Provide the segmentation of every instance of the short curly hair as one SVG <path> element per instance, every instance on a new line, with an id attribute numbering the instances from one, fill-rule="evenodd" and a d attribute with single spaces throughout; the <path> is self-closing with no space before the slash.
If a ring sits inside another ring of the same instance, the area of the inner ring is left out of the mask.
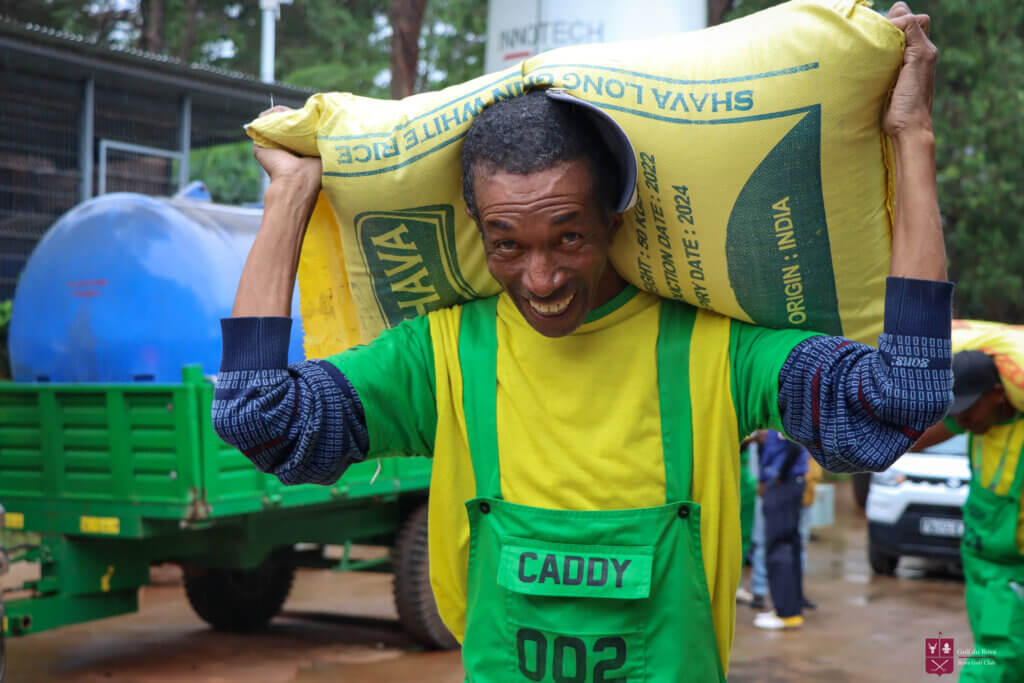
<path id="1" fill-rule="evenodd" d="M 562 162 L 584 160 L 590 167 L 593 193 L 605 218 L 614 211 L 620 183 L 618 165 L 594 124 L 581 108 L 545 96 L 542 90 L 532 90 L 521 96 L 500 101 L 483 110 L 468 129 L 462 150 L 462 182 L 463 196 L 471 216 L 478 221 L 474 181 L 476 172 L 492 173 L 497 170 L 523 175 L 549 169 Z"/>

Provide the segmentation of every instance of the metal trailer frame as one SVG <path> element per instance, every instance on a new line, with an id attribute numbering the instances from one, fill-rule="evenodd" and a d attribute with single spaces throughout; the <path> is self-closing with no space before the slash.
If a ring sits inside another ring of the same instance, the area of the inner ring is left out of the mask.
<path id="1" fill-rule="evenodd" d="M 70 624 L 104 618 L 138 610 L 138 589 L 149 582 L 149 566 L 166 561 L 184 565 L 190 572 L 214 569 L 249 571 L 283 552 L 292 566 L 388 570 L 388 558 L 354 563 L 348 552 L 352 542 L 392 544 L 407 517 L 426 502 L 431 462 L 426 458 L 391 458 L 355 465 L 333 486 L 283 486 L 274 477 L 259 473 L 242 454 L 219 439 L 209 420 L 214 388 L 197 365 L 184 367 L 182 384 L 0 384 L 0 497 L 6 508 L 6 528 L 41 534 L 40 544 L 12 549 L 11 561 L 39 562 L 42 576 L 21 586 L 22 596 L 0 603 L 3 635 L 23 636 Z M 314 550 L 325 544 L 344 545 L 346 552 L 339 563 Z M 299 544 L 318 544 L 311 550 L 293 550 Z"/>

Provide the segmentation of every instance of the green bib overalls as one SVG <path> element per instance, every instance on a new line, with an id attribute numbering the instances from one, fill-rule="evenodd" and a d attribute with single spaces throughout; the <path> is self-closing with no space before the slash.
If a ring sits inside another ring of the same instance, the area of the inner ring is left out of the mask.
<path id="1" fill-rule="evenodd" d="M 1000 462 L 989 486 L 983 486 L 980 481 L 980 455 L 983 437 L 973 437 L 971 452 L 973 475 L 968 497 L 963 510 L 965 529 L 961 550 L 966 582 L 968 616 L 975 641 L 975 655 L 991 654 L 993 659 L 982 662 L 966 660 L 961 669 L 961 681 L 1024 681 L 1024 557 L 1017 548 L 1016 538 L 1021 491 L 1024 486 L 1024 458 L 1019 458 L 1012 484 L 1006 495 L 997 495 L 994 490 L 1002 475 L 1007 454 L 1005 446 Z M 1012 434 L 1007 440 L 1007 448 L 1012 439 Z"/>
<path id="2" fill-rule="evenodd" d="M 470 526 L 466 631 L 462 649 L 467 679 L 475 683 L 534 681 L 557 683 L 724 681 L 713 625 L 700 544 L 700 506 L 690 501 L 692 463 L 685 443 L 662 443 L 666 467 L 666 504 L 660 507 L 601 511 L 565 511 L 522 506 L 501 499 L 496 409 L 497 359 L 494 307 L 475 306 L 464 309 L 461 334 L 471 334 L 472 344 L 459 344 L 473 356 L 463 367 L 467 428 L 478 496 L 466 502 Z M 684 382 L 663 382 L 658 390 L 661 402 L 690 402 Z"/>

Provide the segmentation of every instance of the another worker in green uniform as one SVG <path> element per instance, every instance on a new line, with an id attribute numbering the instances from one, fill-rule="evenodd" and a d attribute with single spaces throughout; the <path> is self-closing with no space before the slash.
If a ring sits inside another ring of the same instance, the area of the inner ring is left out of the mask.
<path id="1" fill-rule="evenodd" d="M 972 475 L 968 498 L 963 510 L 964 530 L 961 549 L 966 585 L 966 599 L 969 619 L 975 642 L 973 659 L 962 660 L 961 681 L 1024 682 L 1024 508 L 1021 503 L 1021 492 L 1024 485 L 1024 415 L 1009 402 L 993 358 L 980 351 L 962 351 L 954 356 L 954 402 L 947 419 L 927 430 L 914 447 L 919 449 L 946 440 L 955 433 L 969 432 L 969 453 Z M 985 659 L 978 659 L 978 655 L 991 655 Z"/>

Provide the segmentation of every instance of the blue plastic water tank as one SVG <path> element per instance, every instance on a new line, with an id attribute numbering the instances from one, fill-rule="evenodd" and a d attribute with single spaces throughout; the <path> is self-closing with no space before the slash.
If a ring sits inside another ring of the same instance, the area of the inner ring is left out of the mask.
<path id="1" fill-rule="evenodd" d="M 88 200 L 62 216 L 40 241 L 28 261 L 16 288 L 9 334 L 9 350 L 15 382 L 181 382 L 181 366 L 198 362 L 206 375 L 218 373 L 221 351 L 220 318 L 229 316 L 242 267 L 259 225 L 262 210 L 229 207 L 188 199 L 158 199 L 136 194 L 114 193 Z M 293 327 L 288 360 L 303 359 L 297 293 L 292 302 Z"/>

